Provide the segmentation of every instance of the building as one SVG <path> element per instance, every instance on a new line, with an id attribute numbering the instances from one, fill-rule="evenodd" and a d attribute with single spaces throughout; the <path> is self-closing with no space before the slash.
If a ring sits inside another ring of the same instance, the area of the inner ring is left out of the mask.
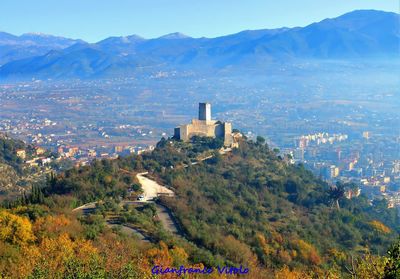
<path id="1" fill-rule="evenodd" d="M 368 131 L 364 131 L 362 134 L 362 136 L 363 138 L 368 140 L 370 137 L 370 132 Z"/>
<path id="2" fill-rule="evenodd" d="M 331 166 L 324 167 L 322 170 L 322 175 L 327 179 L 332 179 L 338 177 L 340 173 L 340 171 L 338 167 L 334 165 L 329 165 Z"/>
<path id="3" fill-rule="evenodd" d="M 97 154 L 96 150 L 92 149 L 89 149 L 88 152 L 87 151 L 89 157 L 96 157 L 97 155 Z"/>
<path id="4" fill-rule="evenodd" d="M 114 146 L 114 152 L 117 153 L 121 153 L 124 149 L 124 147 L 122 146 Z"/>
<path id="5" fill-rule="evenodd" d="M 46 151 L 47 150 L 41 147 L 36 147 L 36 155 L 41 155 L 45 153 Z"/>
<path id="6" fill-rule="evenodd" d="M 23 149 L 19 149 L 16 151 L 16 155 L 20 158 L 24 160 L 26 159 L 26 151 Z"/>
<path id="7" fill-rule="evenodd" d="M 305 155 L 304 148 L 296 148 L 293 153 L 293 156 L 295 160 L 300 161 L 304 161 L 305 157 L 303 156 Z"/>
<path id="8" fill-rule="evenodd" d="M 199 103 L 199 110 L 198 119 L 193 119 L 191 123 L 187 124 L 181 125 L 174 130 L 174 137 L 181 140 L 185 141 L 189 141 L 193 136 L 200 136 L 218 138 L 224 138 L 224 146 L 232 146 L 233 142 L 232 129 L 232 124 L 228 122 L 223 122 L 216 120 L 211 119 L 211 103 Z"/>

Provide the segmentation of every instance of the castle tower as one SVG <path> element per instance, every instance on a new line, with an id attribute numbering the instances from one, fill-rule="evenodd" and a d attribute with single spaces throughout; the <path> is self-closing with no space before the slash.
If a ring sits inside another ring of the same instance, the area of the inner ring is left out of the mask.
<path id="1" fill-rule="evenodd" d="M 211 121 L 211 104 L 209 103 L 199 103 L 199 120 L 207 121 Z"/>

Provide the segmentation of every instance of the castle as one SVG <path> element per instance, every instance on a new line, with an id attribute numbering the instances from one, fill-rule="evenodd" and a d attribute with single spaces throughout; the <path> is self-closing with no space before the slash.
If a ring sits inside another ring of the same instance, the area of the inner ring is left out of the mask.
<path id="1" fill-rule="evenodd" d="M 201 136 L 217 138 L 224 138 L 224 146 L 228 147 L 232 146 L 233 142 L 232 131 L 232 124 L 227 122 L 223 122 L 216 120 L 211 119 L 211 103 L 199 103 L 199 114 L 198 119 L 192 119 L 192 123 L 188 124 L 181 125 L 174 130 L 174 137 L 181 140 L 185 141 L 189 141 L 191 137 L 196 136 Z"/>

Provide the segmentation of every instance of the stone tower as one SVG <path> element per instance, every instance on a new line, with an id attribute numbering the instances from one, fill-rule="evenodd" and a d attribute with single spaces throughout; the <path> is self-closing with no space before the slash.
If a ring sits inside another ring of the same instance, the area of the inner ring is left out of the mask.
<path id="1" fill-rule="evenodd" d="M 174 129 L 174 138 L 184 141 L 188 141 L 194 136 L 208 137 L 215 138 L 219 138 L 224 140 L 224 146 L 229 147 L 233 146 L 232 124 L 228 122 L 224 122 L 217 120 L 211 120 L 211 103 L 199 103 L 199 108 L 198 119 L 192 119 L 191 123 L 185 124 L 179 126 Z"/>
<path id="2" fill-rule="evenodd" d="M 211 104 L 209 103 L 199 103 L 199 116 L 198 120 L 207 121 L 211 121 Z"/>

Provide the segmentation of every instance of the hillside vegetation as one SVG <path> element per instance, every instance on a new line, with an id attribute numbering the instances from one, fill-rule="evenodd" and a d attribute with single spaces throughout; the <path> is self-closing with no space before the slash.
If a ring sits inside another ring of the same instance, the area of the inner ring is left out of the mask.
<path id="1" fill-rule="evenodd" d="M 260 138 L 255 142 L 243 140 L 239 148 L 221 155 L 214 148 L 217 143 L 211 140 L 197 138 L 191 143 L 162 139 L 153 152 L 112 160 L 95 161 L 89 166 L 74 168 L 49 178 L 43 189 L 36 189 L 29 198 L 8 205 L 8 209 L 0 210 L 0 228 L 12 228 L 15 232 L 6 229 L 0 236 L 1 253 L 0 274 L 11 276 L 10 270 L 19 269 L 22 278 L 29 275 L 33 278 L 49 278 L 50 274 L 57 274 L 56 278 L 66 278 L 77 273 L 83 278 L 146 278 L 151 276 L 151 266 L 158 264 L 171 267 L 188 266 L 243 266 L 251 268 L 247 278 L 362 278 L 396 278 L 399 271 L 398 266 L 399 244 L 395 242 L 399 231 L 397 210 L 387 208 L 385 201 L 370 201 L 364 196 L 348 200 L 337 193 L 355 185 L 339 184 L 333 188 L 314 176 L 301 165 L 290 165 L 286 159 L 278 156 Z M 183 233 L 183 239 L 165 232 L 155 216 L 155 209 L 151 206 L 118 206 L 120 199 L 129 199 L 129 192 L 141 192 L 134 175 L 146 169 L 153 178 L 173 188 L 176 194 L 175 198 L 163 198 L 159 201 L 171 209 Z M 111 215 L 119 219 L 120 223 L 132 225 L 151 235 L 152 244 L 145 244 L 116 230 L 105 227 L 105 217 Z M 82 216 L 72 214 L 71 209 L 80 204 L 92 201 L 102 201 L 92 214 Z M 211 158 L 194 165 L 190 163 L 208 154 L 214 154 Z M 177 274 L 170 274 L 165 278 L 177 278 Z"/>
<path id="2" fill-rule="evenodd" d="M 12 139 L 0 133 L 0 201 L 6 196 L 14 196 L 22 193 L 26 190 L 29 190 L 29 182 L 24 179 L 33 171 L 25 167 L 23 163 L 23 159 L 17 156 L 17 150 L 21 149 L 26 151 L 27 158 L 31 157 L 34 151 L 33 146 L 26 145 L 21 141 Z"/>

